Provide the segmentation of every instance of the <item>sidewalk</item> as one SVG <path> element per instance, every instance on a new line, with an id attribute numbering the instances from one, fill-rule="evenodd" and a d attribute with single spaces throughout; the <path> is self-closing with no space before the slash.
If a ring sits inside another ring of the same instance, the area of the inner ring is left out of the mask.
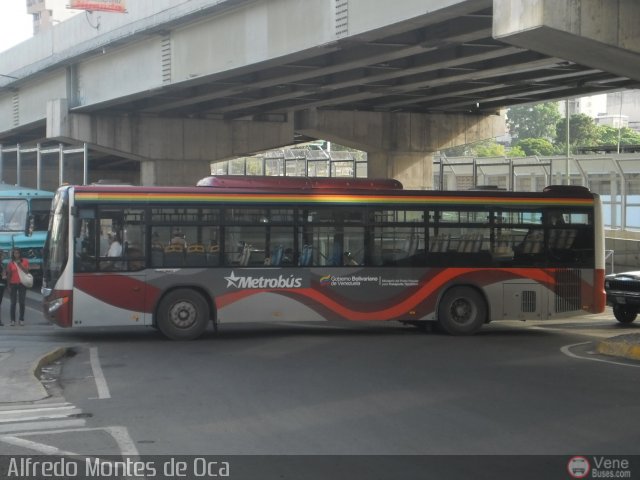
<path id="1" fill-rule="evenodd" d="M 49 394 L 37 377 L 42 367 L 64 356 L 67 350 L 63 347 L 54 348 L 40 344 L 22 344 L 13 347 L 6 345 L 7 341 L 3 339 L 0 343 L 0 380 L 2 384 L 0 391 L 0 403 L 33 402 L 47 398 Z"/>
<path id="2" fill-rule="evenodd" d="M 45 399 L 49 394 L 38 378 L 41 368 L 65 355 L 67 349 L 63 347 L 57 347 L 53 344 L 29 339 L 29 337 L 12 335 L 12 331 L 18 333 L 28 331 L 36 322 L 40 327 L 46 323 L 39 308 L 41 298 L 39 292 L 33 291 L 28 291 L 26 305 L 26 326 L 10 326 L 10 301 L 7 291 L 3 299 L 1 309 L 1 316 L 4 326 L 0 327 L 0 385 L 0 403 L 33 402 Z"/>

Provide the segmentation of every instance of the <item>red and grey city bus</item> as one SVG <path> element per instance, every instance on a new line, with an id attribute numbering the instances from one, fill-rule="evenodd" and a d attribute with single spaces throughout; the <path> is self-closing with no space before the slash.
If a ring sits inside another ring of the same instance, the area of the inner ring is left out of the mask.
<path id="1" fill-rule="evenodd" d="M 43 308 L 47 319 L 63 327 L 147 325 L 158 329 L 170 339 L 195 339 L 209 327 L 234 322 L 293 321 L 397 321 L 421 327 L 435 321 L 451 335 L 473 334 L 489 321 L 505 319 L 539 320 L 602 312 L 605 306 L 604 279 L 604 235 L 600 198 L 583 187 L 553 186 L 536 193 L 474 190 L 466 191 L 409 191 L 393 180 L 288 178 L 284 177 L 207 177 L 192 187 L 61 186 L 53 201 L 44 261 Z M 119 243 L 115 249 L 109 247 L 109 241 Z"/>

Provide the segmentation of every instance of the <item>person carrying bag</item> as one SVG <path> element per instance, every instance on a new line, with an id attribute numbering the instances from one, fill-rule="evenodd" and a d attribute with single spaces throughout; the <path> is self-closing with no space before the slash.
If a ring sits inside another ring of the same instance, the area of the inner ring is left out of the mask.
<path id="1" fill-rule="evenodd" d="M 7 278 L 7 274 L 3 263 L 4 255 L 2 251 L 0 251 L 0 308 L 2 303 L 6 286 Z M 4 325 L 1 318 L 1 307 L 0 310 L 0 326 Z"/>
<path id="2" fill-rule="evenodd" d="M 19 263 L 18 265 L 18 273 L 20 281 L 21 284 L 27 288 L 32 288 L 33 286 L 33 278 L 32 274 L 29 273 L 28 270 L 23 270 L 23 268 Z"/>
<path id="3" fill-rule="evenodd" d="M 26 292 L 27 287 L 23 283 L 21 277 L 25 277 L 28 275 L 31 279 L 30 283 L 33 284 L 33 279 L 29 272 L 29 262 L 25 259 L 21 257 L 21 251 L 15 247 L 12 251 L 12 258 L 7 267 L 7 277 L 10 290 L 10 310 L 11 326 L 15 326 L 16 307 L 19 303 L 19 325 L 24 325 L 25 304 Z M 29 281 L 24 282 L 29 284 Z"/>

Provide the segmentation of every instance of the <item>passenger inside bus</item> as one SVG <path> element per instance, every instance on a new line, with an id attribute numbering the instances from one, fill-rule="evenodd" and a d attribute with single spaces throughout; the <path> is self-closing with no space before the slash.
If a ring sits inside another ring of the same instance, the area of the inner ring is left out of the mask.
<path id="1" fill-rule="evenodd" d="M 115 232 L 108 233 L 109 247 L 106 254 L 107 257 L 123 257 L 123 247 L 120 242 L 119 235 Z M 125 268 L 124 262 L 120 261 L 108 261 L 102 263 L 102 270 L 121 270 Z"/>
<path id="2" fill-rule="evenodd" d="M 110 232 L 108 235 L 109 247 L 106 256 L 111 257 L 118 257 L 122 256 L 123 248 L 121 243 L 120 243 L 118 234 L 115 232 Z"/>

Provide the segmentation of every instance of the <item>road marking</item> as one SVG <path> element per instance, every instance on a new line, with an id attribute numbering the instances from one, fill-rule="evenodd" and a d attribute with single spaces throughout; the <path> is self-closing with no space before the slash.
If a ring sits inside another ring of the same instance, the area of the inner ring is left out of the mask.
<path id="1" fill-rule="evenodd" d="M 98 393 L 98 399 L 107 399 L 111 398 L 110 392 L 100 364 L 97 347 L 90 347 L 90 362 L 92 370 Z"/>
<path id="2" fill-rule="evenodd" d="M 13 406 L 7 407 L 0 407 L 0 415 L 5 414 L 10 414 L 30 412 L 44 411 L 66 409 L 72 409 L 76 407 L 72 404 L 67 402 L 65 403 L 57 403 L 34 405 L 21 405 L 18 407 Z"/>
<path id="3" fill-rule="evenodd" d="M 0 418 L 0 424 L 5 423 L 14 423 L 18 421 L 23 422 L 41 420 L 59 419 L 66 418 L 73 414 L 77 414 L 82 413 L 80 409 L 75 409 L 68 412 L 60 413 L 52 413 L 34 416 L 28 416 L 18 415 L 11 418 Z"/>
<path id="4" fill-rule="evenodd" d="M 24 448 L 47 455 L 74 456 L 79 456 L 79 454 L 74 452 L 66 451 L 59 449 L 56 447 L 28 440 L 14 436 L 2 436 L 0 440 L 4 443 Z"/>
<path id="5" fill-rule="evenodd" d="M 20 437 L 39 435 L 44 435 L 94 432 L 107 432 L 115 441 L 118 446 L 119 454 L 125 456 L 133 457 L 134 460 L 139 458 L 139 453 L 134 442 L 130 436 L 127 428 L 122 426 L 112 426 L 108 427 L 62 428 L 64 429 L 21 432 L 18 434 L 0 436 L 0 442 L 11 444 L 28 448 L 46 454 L 52 452 L 56 455 L 55 451 L 60 451 L 55 447 L 40 443 L 30 441 Z M 64 452 L 61 454 L 78 455 L 83 455 L 78 453 L 68 452 Z"/>
<path id="6" fill-rule="evenodd" d="M 86 421 L 73 417 L 82 413 L 82 410 L 69 403 L 63 404 L 54 404 L 39 406 L 20 406 L 12 408 L 4 408 L 0 409 L 0 433 L 5 433 L 21 431 L 40 430 L 47 428 L 54 428 L 84 426 Z"/>
<path id="7" fill-rule="evenodd" d="M 49 428 L 56 429 L 74 427 L 83 427 L 86 423 L 84 419 L 71 419 L 69 420 L 60 420 L 42 421 L 23 423 L 21 422 L 17 423 L 0 425 L 0 433 L 21 432 L 37 430 L 41 430 Z"/>
<path id="8" fill-rule="evenodd" d="M 560 351 L 567 356 L 577 359 L 583 360 L 587 360 L 628 367 L 634 367 L 638 368 L 640 365 L 620 362 L 598 358 L 580 356 L 575 354 L 570 351 L 571 348 L 584 345 L 590 344 L 593 342 L 584 342 L 580 343 L 574 344 L 564 346 L 560 348 Z"/>
<path id="9" fill-rule="evenodd" d="M 121 454 L 134 457 L 139 457 L 139 453 L 135 445 L 135 443 L 129 434 L 127 427 L 117 426 L 111 426 L 104 429 L 114 438 L 120 449 Z"/>

